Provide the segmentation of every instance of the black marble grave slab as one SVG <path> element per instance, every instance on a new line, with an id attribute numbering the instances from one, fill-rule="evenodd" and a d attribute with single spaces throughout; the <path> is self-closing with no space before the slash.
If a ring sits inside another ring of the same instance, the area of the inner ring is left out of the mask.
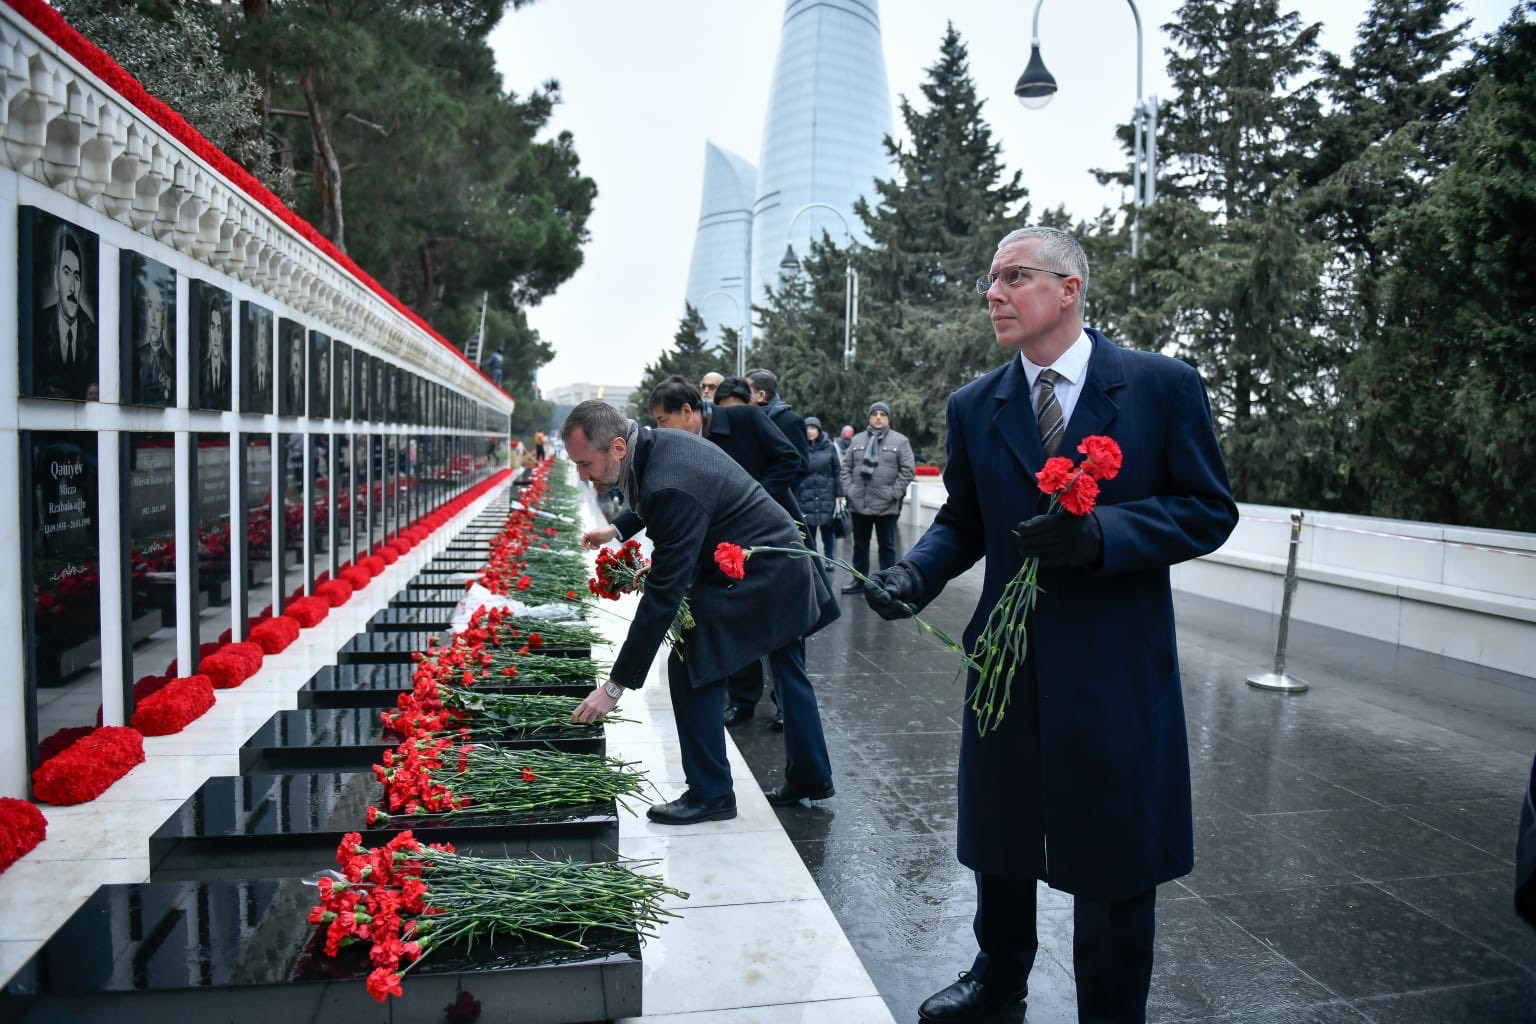
<path id="1" fill-rule="evenodd" d="M 397 608 L 391 607 L 376 612 L 368 621 L 366 629 L 372 632 L 419 631 L 447 632 L 451 623 L 451 616 L 447 613 L 434 608 L 416 607 Z"/>
<path id="2" fill-rule="evenodd" d="M 614 802 L 557 812 L 513 816 L 462 813 L 446 816 L 400 815 L 371 828 L 365 825 L 367 806 L 383 802 L 382 787 L 371 771 L 321 773 L 254 773 L 209 779 L 148 838 L 151 881 L 299 877 L 334 866 L 335 850 L 346 833 L 361 832 L 365 846 L 383 845 L 407 827 L 423 842 L 451 842 L 461 854 L 496 858 L 525 856 L 591 861 L 616 859 L 618 846 L 618 820 Z"/>
<path id="3" fill-rule="evenodd" d="M 387 664 L 327 666 L 318 671 L 295 695 L 298 708 L 376 707 L 395 707 L 400 694 L 412 690 L 413 664 Z M 594 684 L 541 683 L 520 679 L 518 685 L 495 685 L 489 680 L 477 684 L 478 688 L 487 692 L 516 692 L 584 696 L 590 692 Z"/>
<path id="4" fill-rule="evenodd" d="M 370 967 L 364 946 L 348 947 L 336 958 L 325 957 L 316 928 L 305 920 L 317 890 L 294 879 L 175 882 L 101 886 L 0 990 L 0 1019 L 13 1024 L 165 1024 L 176 1021 L 321 1021 L 366 1024 L 442 1024 L 445 1007 L 466 995 L 491 1011 L 484 1018 L 543 1024 L 614 1019 L 641 1013 L 642 965 L 638 936 L 628 933 L 588 933 L 588 951 L 550 944 L 503 941 L 470 950 L 443 948 L 424 958 L 404 977 L 402 996 L 381 1004 L 368 996 L 364 982 Z"/>
<path id="5" fill-rule="evenodd" d="M 428 651 L 432 639 L 441 642 L 445 639 L 440 633 L 419 630 L 413 631 L 367 632 L 355 635 L 338 650 L 337 659 L 339 664 L 368 664 L 413 663 L 413 653 Z"/>
<path id="6" fill-rule="evenodd" d="M 397 745 L 403 738 L 383 726 L 378 707 L 322 708 L 277 712 L 240 748 L 240 773 L 285 773 L 359 771 L 381 762 L 384 751 Z M 537 736 L 511 730 L 475 737 L 476 741 L 504 747 L 546 749 L 602 755 L 607 749 L 601 732 L 575 726 L 561 730 L 547 730 Z"/>

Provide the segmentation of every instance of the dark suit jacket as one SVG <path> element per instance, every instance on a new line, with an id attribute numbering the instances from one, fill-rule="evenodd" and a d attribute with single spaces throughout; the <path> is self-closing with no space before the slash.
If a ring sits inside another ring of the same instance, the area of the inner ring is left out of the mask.
<path id="1" fill-rule="evenodd" d="M 91 385 L 98 383 L 99 377 L 96 324 L 82 309 L 78 310 L 76 321 L 76 350 L 74 362 L 66 366 L 62 360 L 62 344 L 58 328 L 59 312 L 57 303 L 43 307 L 38 314 L 41 323 L 34 330 L 34 371 L 33 394 L 44 397 L 85 400 Z"/>
<path id="2" fill-rule="evenodd" d="M 199 370 L 201 375 L 198 407 L 206 409 L 231 410 L 231 366 L 227 361 L 220 364 L 218 387 L 213 386 L 213 363 L 205 359 Z"/>
<path id="3" fill-rule="evenodd" d="M 685 594 L 697 625 L 683 635 L 682 662 L 694 687 L 714 682 L 836 619 L 839 613 L 834 597 L 810 558 L 767 553 L 749 559 L 744 580 L 730 580 L 716 566 L 712 555 L 720 542 L 801 549 L 801 536 L 786 512 L 721 448 L 685 430 L 641 430 L 631 466 L 637 511 L 653 544 L 652 565 L 636 615 L 609 675 L 625 686 L 640 687 Z"/>
<path id="4" fill-rule="evenodd" d="M 981 739 L 967 706 L 961 744 L 958 852 L 962 862 L 980 872 L 1045 878 L 1053 887 L 1095 899 L 1125 899 L 1192 870 L 1193 848 L 1189 767 L 1168 568 L 1213 550 L 1225 540 L 1238 519 L 1202 382 L 1190 366 L 1163 356 L 1120 349 L 1099 332 L 1089 330 L 1094 350 L 1059 453 L 1080 460 L 1075 448 L 1087 434 L 1106 434 L 1119 442 L 1125 462 L 1117 478 L 1103 483 L 1096 513 L 1105 543 L 1099 568 L 1041 569 L 1039 600 L 1029 624 L 1028 659 L 1012 683 L 1011 701 L 1001 727 Z M 1033 478 L 1044 462 L 1024 369 L 1017 358 L 951 395 L 948 403 L 947 499 L 927 533 L 906 556 L 923 577 L 926 601 L 978 559 L 985 557 L 983 593 L 964 636 L 969 648 L 1021 563 L 1012 532 L 1017 523 L 1046 509 Z"/>

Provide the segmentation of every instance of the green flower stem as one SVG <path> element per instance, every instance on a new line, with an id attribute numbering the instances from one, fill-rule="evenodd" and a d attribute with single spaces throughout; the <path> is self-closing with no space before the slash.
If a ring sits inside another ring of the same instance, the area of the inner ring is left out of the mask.
<path id="1" fill-rule="evenodd" d="M 541 732 L 567 732 L 574 730 L 599 734 L 605 723 L 632 721 L 613 714 L 608 715 L 601 721 L 589 723 L 573 723 L 572 714 L 582 702 L 581 698 L 552 695 L 524 694 L 477 690 L 440 683 L 439 696 L 445 706 L 466 712 L 471 716 L 467 726 L 472 737 L 514 729 L 535 738 Z"/>

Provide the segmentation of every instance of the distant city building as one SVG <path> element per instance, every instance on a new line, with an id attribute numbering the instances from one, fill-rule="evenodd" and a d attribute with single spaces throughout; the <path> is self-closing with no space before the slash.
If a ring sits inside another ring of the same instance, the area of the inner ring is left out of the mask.
<path id="1" fill-rule="evenodd" d="M 635 389 L 632 384 L 612 385 L 579 382 L 550 388 L 544 393 L 544 399 L 554 406 L 556 413 L 555 420 L 560 423 L 569 411 L 582 402 L 594 399 L 603 401 L 628 415 L 628 404 Z"/>
<path id="2" fill-rule="evenodd" d="M 883 137 L 892 133 L 892 106 L 883 57 L 877 0 L 787 0 L 758 167 L 710 142 L 706 144 L 703 192 L 686 296 L 703 317 L 710 343 L 718 342 L 720 325 L 745 326 L 745 340 L 750 341 L 750 305 L 764 303 L 766 283 L 777 283 L 787 244 L 793 243 L 797 257 L 805 257 L 810 240 L 826 233 L 841 247 L 850 233 L 857 242 L 867 242 L 852 211 L 859 196 L 872 196 L 874 179 L 892 175 Z M 796 211 L 810 203 L 829 203 L 847 220 L 847 234 L 836 214 L 821 208 L 808 209 L 795 220 Z"/>
<path id="3" fill-rule="evenodd" d="M 687 302 L 698 310 L 706 326 L 706 336 L 710 345 L 718 343 L 722 324 L 742 332 L 749 317 L 752 215 L 756 184 L 756 170 L 747 160 L 712 143 L 706 143 L 702 201 L 686 294 Z"/>
<path id="4" fill-rule="evenodd" d="M 885 70 L 877 0 L 787 0 L 759 162 L 752 234 L 753 303 L 763 303 L 766 284 L 777 281 L 787 244 L 803 259 L 810 241 L 827 233 L 839 246 L 846 244 L 843 223 L 826 209 L 805 210 L 796 220 L 795 214 L 809 202 L 827 203 L 841 213 L 855 242 L 867 242 L 852 211 L 859 196 L 872 196 L 874 179 L 892 174 L 882 139 L 892 132 L 892 104 Z"/>

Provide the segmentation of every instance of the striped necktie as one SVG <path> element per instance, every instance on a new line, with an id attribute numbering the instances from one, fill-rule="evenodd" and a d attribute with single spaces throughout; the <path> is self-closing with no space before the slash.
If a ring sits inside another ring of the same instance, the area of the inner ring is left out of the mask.
<path id="1" fill-rule="evenodd" d="M 1044 369 L 1038 377 L 1039 392 L 1035 405 L 1035 411 L 1042 448 L 1047 459 L 1054 456 L 1061 442 L 1065 429 L 1065 423 L 1060 405 L 1054 390 L 1057 381 L 1063 379 L 1061 374 L 1052 369 Z"/>

